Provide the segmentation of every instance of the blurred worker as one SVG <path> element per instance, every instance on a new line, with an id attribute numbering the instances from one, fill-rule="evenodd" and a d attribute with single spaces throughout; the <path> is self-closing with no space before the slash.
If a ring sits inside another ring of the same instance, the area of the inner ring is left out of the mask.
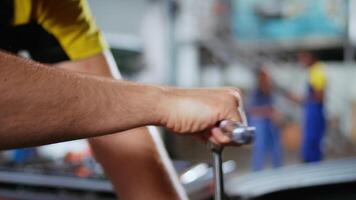
<path id="1" fill-rule="evenodd" d="M 305 96 L 299 96 L 281 87 L 277 87 L 281 93 L 291 100 L 299 104 L 303 105 L 303 127 L 302 132 L 303 132 L 301 148 L 301 158 L 303 162 L 314 162 L 319 161 L 323 159 L 323 150 L 322 143 L 323 139 L 326 129 L 326 119 L 325 115 L 324 106 L 325 93 L 327 85 L 327 79 L 326 74 L 324 70 L 324 64 L 318 60 L 316 56 L 309 52 L 302 52 L 297 55 L 298 62 L 304 66 L 308 71 L 308 79 Z"/>
<path id="2" fill-rule="evenodd" d="M 282 150 L 279 137 L 279 129 L 277 124 L 277 120 L 279 120 L 279 113 L 276 109 L 274 103 L 274 94 L 271 80 L 269 75 L 267 71 L 264 67 L 260 67 L 255 73 L 257 82 L 256 87 L 252 92 L 250 98 L 248 110 L 249 115 L 251 124 L 256 127 L 255 142 L 253 147 L 252 164 L 252 170 L 255 171 L 261 170 L 263 167 L 267 157 L 270 157 L 273 167 L 280 167 L 282 164 Z"/>
<path id="3" fill-rule="evenodd" d="M 304 116 L 303 129 L 302 148 L 301 153 L 303 162 L 313 162 L 322 160 L 323 156 L 322 147 L 322 140 L 325 133 L 326 126 L 326 122 L 324 109 L 324 105 L 325 91 L 327 83 L 326 74 L 325 75 L 323 64 L 311 53 L 307 52 L 303 52 L 298 54 L 298 61 L 305 66 L 308 70 L 308 82 L 306 91 L 306 95 L 304 99 Z"/>
<path id="4" fill-rule="evenodd" d="M 40 65 L 0 53 L 0 92 L 0 123 L 0 149 L 22 147 L 96 136 L 132 129 L 125 134 L 116 134 L 90 139 L 90 143 L 97 159 L 103 166 L 107 175 L 121 198 L 126 199 L 187 199 L 175 174 L 157 134 L 139 126 L 155 124 L 165 126 L 182 133 L 206 129 L 210 123 L 215 123 L 222 119 L 212 117 L 212 113 L 217 114 L 224 109 L 211 106 L 218 104 L 217 100 L 224 100 L 223 96 L 230 96 L 234 93 L 227 89 L 217 90 L 185 90 L 162 88 L 89 77 L 82 75 L 70 75 L 59 70 L 50 70 Z M 98 28 L 93 21 L 86 0 L 27 0 L 7 0 L 1 2 L 0 28 L 0 48 L 15 53 L 27 49 L 32 59 L 61 68 L 84 73 L 119 78 L 120 76 L 109 50 Z M 228 140 L 215 131 L 210 138 L 215 143 Z M 206 118 L 199 120 L 198 113 L 202 111 L 206 114 Z M 198 109 L 197 113 L 188 109 L 190 104 Z M 160 122 L 156 120 L 155 115 L 164 116 Z M 187 122 L 183 124 L 177 123 L 180 118 Z M 227 113 L 220 113 L 219 116 L 227 118 Z M 210 108 L 212 112 L 206 113 L 206 108 Z M 227 103 L 233 110 L 232 102 Z M 214 104 L 209 105 L 208 101 Z"/>

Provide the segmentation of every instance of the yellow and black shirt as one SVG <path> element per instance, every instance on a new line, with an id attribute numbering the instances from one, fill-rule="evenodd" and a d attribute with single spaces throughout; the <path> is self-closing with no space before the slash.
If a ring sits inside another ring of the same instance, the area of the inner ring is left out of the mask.
<path id="1" fill-rule="evenodd" d="M 33 59 L 45 63 L 53 63 L 65 60 L 75 60 L 89 57 L 97 54 L 108 48 L 99 29 L 96 25 L 91 15 L 89 6 L 85 0 L 0 0 L 0 49 L 16 53 L 21 50 L 27 50 Z"/>

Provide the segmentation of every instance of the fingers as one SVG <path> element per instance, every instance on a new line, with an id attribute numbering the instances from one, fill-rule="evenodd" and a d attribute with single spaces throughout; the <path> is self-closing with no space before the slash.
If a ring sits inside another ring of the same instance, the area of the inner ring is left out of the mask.
<path id="1" fill-rule="evenodd" d="M 240 120 L 241 123 L 246 126 L 248 125 L 247 122 L 247 118 L 243 107 L 241 106 L 240 105 L 237 109 L 237 110 Z"/>
<path id="2" fill-rule="evenodd" d="M 222 132 L 219 128 L 216 127 L 212 129 L 210 134 L 209 135 L 209 141 L 215 144 L 216 145 L 223 146 L 231 143 L 231 139 Z"/>
<path id="3" fill-rule="evenodd" d="M 239 122 L 245 125 L 247 125 L 246 115 L 244 111 L 243 99 L 242 98 L 239 89 L 231 87 L 228 87 L 223 91 L 227 92 L 225 98 L 226 97 L 225 102 L 224 100 L 225 109 L 228 109 L 228 113 L 225 113 L 228 115 L 225 115 L 225 119 L 230 120 L 237 122 Z M 215 144 L 216 145 L 223 146 L 230 145 L 234 145 L 234 142 L 226 135 L 222 132 L 220 128 L 215 127 L 210 130 L 209 137 L 208 136 L 209 141 Z"/>
<path id="4" fill-rule="evenodd" d="M 234 108 L 232 111 L 230 118 L 230 120 L 241 122 L 243 125 L 247 125 L 247 121 L 245 112 L 244 111 L 244 107 L 243 98 L 242 98 L 240 90 L 237 88 L 229 87 L 228 89 L 231 95 L 232 94 L 235 98 L 236 104 L 234 105 L 237 105 L 237 108 Z"/>
<path id="5" fill-rule="evenodd" d="M 223 120 L 229 120 L 242 123 L 246 125 L 246 116 L 244 110 L 243 101 L 239 89 L 231 87 L 224 88 L 208 89 L 186 90 L 179 90 L 180 94 L 172 96 L 172 102 L 175 102 L 175 106 L 171 106 L 173 109 L 163 124 L 172 130 L 180 134 L 194 133 L 196 136 L 203 135 L 200 139 L 211 142 L 217 145 L 222 145 L 233 144 L 228 136 L 224 135 L 219 128 L 214 128 L 212 127 Z M 208 134 L 201 134 L 203 132 L 208 133 Z"/>
<path id="6" fill-rule="evenodd" d="M 247 121 L 246 114 L 244 110 L 244 104 L 242 96 L 240 90 L 236 88 L 235 91 L 234 96 L 236 97 L 238 105 L 237 106 L 237 113 L 239 117 L 240 122 L 244 125 L 247 126 Z"/>

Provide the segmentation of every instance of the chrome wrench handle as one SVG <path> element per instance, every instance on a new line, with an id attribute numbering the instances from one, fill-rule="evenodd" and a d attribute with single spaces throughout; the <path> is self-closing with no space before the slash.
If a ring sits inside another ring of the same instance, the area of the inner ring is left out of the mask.
<path id="1" fill-rule="evenodd" d="M 219 127 L 223 133 L 229 137 L 232 141 L 238 145 L 242 145 L 249 144 L 253 141 L 255 129 L 255 127 L 247 126 L 239 122 L 235 122 L 230 120 L 224 120 L 220 122 Z"/>

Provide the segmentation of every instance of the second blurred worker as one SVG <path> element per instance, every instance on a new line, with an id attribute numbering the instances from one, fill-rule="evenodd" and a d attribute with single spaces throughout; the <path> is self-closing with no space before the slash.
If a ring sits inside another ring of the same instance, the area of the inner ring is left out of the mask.
<path id="1" fill-rule="evenodd" d="M 273 167 L 278 167 L 282 165 L 282 149 L 280 143 L 279 134 L 279 130 L 276 122 L 278 119 L 278 113 L 274 105 L 274 96 L 271 79 L 266 69 L 262 67 L 257 70 L 255 74 L 257 82 L 256 87 L 252 92 L 250 96 L 248 111 L 250 118 L 251 125 L 256 127 L 255 145 L 253 146 L 252 167 L 252 171 L 257 171 L 263 169 L 266 158 L 270 156 Z"/>

